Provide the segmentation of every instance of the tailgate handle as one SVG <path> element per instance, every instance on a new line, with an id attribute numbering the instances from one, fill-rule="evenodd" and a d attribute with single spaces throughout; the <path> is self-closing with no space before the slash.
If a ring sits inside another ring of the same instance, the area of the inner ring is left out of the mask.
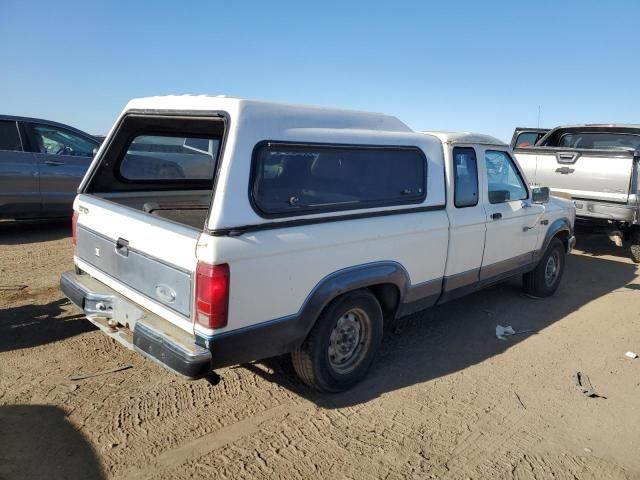
<path id="1" fill-rule="evenodd" d="M 122 238 L 118 238 L 116 242 L 116 252 L 121 255 L 125 257 L 127 257 L 129 252 L 129 242 L 126 240 Z"/>
<path id="2" fill-rule="evenodd" d="M 575 163 L 580 155 L 580 153 L 578 152 L 558 152 L 556 155 L 557 161 L 558 163 L 565 164 L 571 164 Z"/>

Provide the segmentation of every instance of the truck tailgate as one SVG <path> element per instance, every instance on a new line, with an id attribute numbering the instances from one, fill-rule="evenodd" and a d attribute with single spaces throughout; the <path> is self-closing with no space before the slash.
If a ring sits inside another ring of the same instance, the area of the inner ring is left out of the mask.
<path id="1" fill-rule="evenodd" d="M 552 191 L 565 193 L 575 198 L 620 203 L 626 203 L 628 199 L 633 168 L 633 153 L 624 151 L 616 152 L 602 152 L 587 150 L 560 150 L 540 148 L 536 149 L 535 184 L 550 187 Z M 531 158 L 530 152 L 524 151 L 516 155 L 520 161 L 520 156 Z"/>
<path id="2" fill-rule="evenodd" d="M 200 231 L 134 210 L 103 199 L 88 195 L 78 195 L 75 208 L 79 213 L 76 228 L 76 261 L 79 266 L 121 294 L 135 300 L 144 299 L 140 305 L 186 330 L 192 331 L 193 275 L 197 265 L 196 248 Z"/>

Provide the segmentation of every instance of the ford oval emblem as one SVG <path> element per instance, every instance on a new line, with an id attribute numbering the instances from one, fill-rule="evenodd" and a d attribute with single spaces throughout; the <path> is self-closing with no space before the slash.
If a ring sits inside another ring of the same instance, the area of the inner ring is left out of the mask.
<path id="1" fill-rule="evenodd" d="M 157 284 L 155 290 L 156 295 L 159 299 L 165 303 L 173 303 L 176 298 L 176 292 L 172 288 L 167 285 L 163 284 Z"/>

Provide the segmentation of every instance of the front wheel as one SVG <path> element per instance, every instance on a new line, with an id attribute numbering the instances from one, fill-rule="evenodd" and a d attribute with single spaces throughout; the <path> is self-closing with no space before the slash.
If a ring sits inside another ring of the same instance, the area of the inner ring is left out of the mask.
<path id="1" fill-rule="evenodd" d="M 564 271 L 565 261 L 565 249 L 563 243 L 557 238 L 553 238 L 544 254 L 535 268 L 531 271 L 524 275 L 523 284 L 525 292 L 536 297 L 547 297 L 553 295 L 558 287 Z"/>
<path id="2" fill-rule="evenodd" d="M 333 301 L 323 312 L 301 346 L 291 353 L 291 360 L 297 375 L 308 385 L 318 390 L 328 392 L 338 392 L 348 389 L 360 381 L 366 374 L 381 342 L 383 330 L 383 315 L 379 304 L 375 296 L 367 290 L 359 290 L 342 296 Z"/>

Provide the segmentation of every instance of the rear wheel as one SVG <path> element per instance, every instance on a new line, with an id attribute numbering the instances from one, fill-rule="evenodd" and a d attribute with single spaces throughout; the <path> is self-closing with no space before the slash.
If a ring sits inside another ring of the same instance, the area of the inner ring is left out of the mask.
<path id="1" fill-rule="evenodd" d="M 301 346 L 291 354 L 292 363 L 297 374 L 306 384 L 320 391 L 335 392 L 346 390 L 361 380 L 368 370 L 382 339 L 383 327 L 383 315 L 379 304 L 375 296 L 367 290 L 359 290 L 342 296 L 333 301 L 323 312 Z"/>
<path id="2" fill-rule="evenodd" d="M 557 289 L 564 271 L 565 261 L 565 249 L 563 243 L 557 238 L 553 238 L 550 243 L 535 269 L 524 275 L 523 282 L 524 290 L 529 294 L 538 297 L 547 297 L 552 295 Z"/>

